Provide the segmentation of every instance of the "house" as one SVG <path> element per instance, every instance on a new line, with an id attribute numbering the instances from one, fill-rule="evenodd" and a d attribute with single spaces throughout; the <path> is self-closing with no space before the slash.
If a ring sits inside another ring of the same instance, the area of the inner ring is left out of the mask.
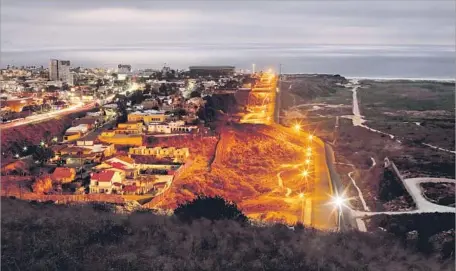
<path id="1" fill-rule="evenodd" d="M 107 157 L 111 156 L 116 153 L 116 150 L 114 145 L 112 144 L 108 145 L 100 144 L 94 144 L 94 140 L 78 140 L 76 143 L 77 146 L 83 148 L 87 150 L 90 150 L 90 153 L 98 154 L 100 156 Z"/>
<path id="2" fill-rule="evenodd" d="M 60 160 L 63 161 L 68 165 L 80 166 L 84 164 L 90 163 L 99 162 L 105 157 L 109 157 L 115 153 L 115 148 L 113 144 L 109 145 L 98 144 L 94 144 L 93 141 L 77 141 L 77 144 L 68 145 L 62 148 L 55 148 L 55 156 L 52 161 Z"/>
<path id="3" fill-rule="evenodd" d="M 190 133 L 193 131 L 198 129 L 198 127 L 193 125 L 185 125 L 185 121 L 173 121 L 175 122 L 170 122 L 166 124 L 154 123 L 150 123 L 148 126 L 148 132 L 153 133 L 163 133 L 167 134 L 176 133 Z"/>
<path id="4" fill-rule="evenodd" d="M 123 178 L 120 172 L 112 170 L 104 170 L 97 173 L 91 173 L 90 184 L 89 188 L 91 193 L 103 193 L 107 194 L 116 193 L 120 192 L 121 188 L 122 187 L 118 185 L 123 183 Z"/>
<path id="5" fill-rule="evenodd" d="M 123 145 L 142 146 L 143 144 L 143 138 L 141 134 L 119 134 L 114 131 L 105 131 L 107 132 L 102 132 L 98 137 L 98 139 L 102 142 L 117 145 Z"/>
<path id="6" fill-rule="evenodd" d="M 128 121 L 131 122 L 137 122 L 142 121 L 147 124 L 151 122 L 165 122 L 170 116 L 166 114 L 165 115 L 165 111 L 151 110 L 146 110 L 141 112 L 139 111 L 133 112 L 129 114 L 128 115 Z"/>
<path id="7" fill-rule="evenodd" d="M 116 129 L 113 131 L 117 134 L 139 134 L 143 133 L 143 131 L 144 127 L 142 122 L 127 122 L 125 123 L 119 123 L 117 129 Z"/>
<path id="8" fill-rule="evenodd" d="M 166 148 L 158 147 L 148 148 L 144 146 L 139 146 L 141 147 L 130 148 L 129 150 L 129 154 L 132 155 L 140 155 L 153 156 L 160 159 L 163 158 L 169 158 L 173 159 L 173 162 L 178 163 L 184 162 L 189 156 L 189 149 L 187 148 L 178 148 L 172 147 Z"/>
<path id="9" fill-rule="evenodd" d="M 99 117 L 95 117 L 87 116 L 79 119 L 75 119 L 72 124 L 73 126 L 77 126 L 81 124 L 83 124 L 87 125 L 88 129 L 92 129 L 96 127 L 97 125 L 101 123 L 102 119 Z"/>
<path id="10" fill-rule="evenodd" d="M 99 165 L 98 165 L 94 168 L 97 170 L 102 170 L 107 169 L 120 172 L 124 177 L 125 178 L 134 179 L 136 178 L 138 173 L 138 169 L 136 167 L 134 159 L 131 158 L 126 156 L 117 156 L 119 157 L 114 157 L 105 161 Z"/>
<path id="11" fill-rule="evenodd" d="M 64 141 L 73 141 L 78 139 L 87 133 L 89 128 L 87 124 L 79 124 L 79 125 L 72 127 L 69 128 L 65 133 L 64 137 Z"/>
<path id="12" fill-rule="evenodd" d="M 74 168 L 58 167 L 57 167 L 51 175 L 51 178 L 53 182 L 62 184 L 71 182 L 75 179 L 76 175 L 76 171 Z"/>

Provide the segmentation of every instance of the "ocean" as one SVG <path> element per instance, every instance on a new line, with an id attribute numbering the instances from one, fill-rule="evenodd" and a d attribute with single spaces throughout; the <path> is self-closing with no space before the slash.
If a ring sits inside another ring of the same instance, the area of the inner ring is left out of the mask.
<path id="1" fill-rule="evenodd" d="M 254 62 L 257 71 L 263 69 L 272 68 L 278 71 L 280 63 L 283 73 L 319 73 L 338 74 L 349 77 L 390 78 L 417 78 L 454 79 L 456 70 L 454 54 L 456 50 L 451 46 L 382 46 L 338 45 L 307 45 L 285 44 L 277 45 L 249 44 L 240 45 L 232 44 L 159 44 L 159 45 L 125 46 L 113 46 L 94 48 L 47 48 L 37 49 L 33 48 L 1 51 L 1 66 L 12 65 L 41 65 L 48 66 L 50 58 L 70 60 L 73 67 L 81 66 L 86 67 L 109 67 L 114 68 L 119 64 L 131 64 L 133 69 L 154 68 L 160 68 L 165 64 L 173 68 L 186 69 L 192 65 L 232 65 L 239 69 L 250 70 Z"/>

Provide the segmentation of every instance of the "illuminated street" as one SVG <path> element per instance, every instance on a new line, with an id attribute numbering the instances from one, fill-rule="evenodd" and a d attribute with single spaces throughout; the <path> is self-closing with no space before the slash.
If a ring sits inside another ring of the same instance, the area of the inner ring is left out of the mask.
<path id="1" fill-rule="evenodd" d="M 276 105 L 276 95 L 281 91 L 277 86 L 278 76 L 269 71 L 261 75 L 259 82 L 251 90 L 249 100 L 250 102 L 247 108 L 247 112 L 240 121 L 241 123 L 262 124 L 270 125 L 277 129 L 280 133 L 273 136 L 280 140 L 287 141 L 303 148 L 303 157 L 301 162 L 293 165 L 283 165 L 283 169 L 277 173 L 277 189 L 263 198 L 265 201 L 273 199 L 278 200 L 283 199 L 289 207 L 281 212 L 281 217 L 285 217 L 286 223 L 291 224 L 299 222 L 321 229 L 332 230 L 336 230 L 338 226 L 337 221 L 338 212 L 332 201 L 334 191 L 333 190 L 330 176 L 326 160 L 326 156 L 324 144 L 320 139 L 310 135 L 302 129 L 301 125 L 297 124 L 290 128 L 274 123 L 274 116 Z"/>
<path id="2" fill-rule="evenodd" d="M 96 102 L 85 103 L 87 104 L 81 102 L 77 104 L 64 109 L 59 110 L 48 113 L 40 114 L 31 116 L 15 121 L 8 123 L 0 124 L 0 129 L 6 129 L 23 125 L 28 124 L 39 122 L 61 116 L 64 116 L 69 114 L 74 113 L 85 111 L 92 109 L 96 106 Z M 138 88 L 138 84 L 133 83 L 128 89 L 118 94 L 124 95 L 128 92 L 130 92 Z M 106 98 L 106 102 L 111 102 L 115 96 L 114 94 Z"/>

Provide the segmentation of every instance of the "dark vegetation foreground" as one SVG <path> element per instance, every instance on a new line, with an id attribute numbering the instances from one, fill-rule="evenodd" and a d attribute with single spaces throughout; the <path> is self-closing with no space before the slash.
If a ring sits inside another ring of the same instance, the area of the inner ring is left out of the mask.
<path id="1" fill-rule="evenodd" d="M 263 227 L 256 227 L 230 220 L 211 221 L 204 219 L 184 222 L 175 217 L 159 216 L 149 213 L 134 213 L 130 215 L 118 215 L 88 206 L 71 206 L 24 202 L 19 200 L 2 198 L 1 249 L 2 270 L 454 270 L 453 261 L 443 263 L 434 258 L 430 258 L 407 249 L 387 235 L 380 233 L 374 235 L 357 232 L 339 233 L 324 233 L 319 231 L 298 227 L 293 231 L 282 225 Z"/>

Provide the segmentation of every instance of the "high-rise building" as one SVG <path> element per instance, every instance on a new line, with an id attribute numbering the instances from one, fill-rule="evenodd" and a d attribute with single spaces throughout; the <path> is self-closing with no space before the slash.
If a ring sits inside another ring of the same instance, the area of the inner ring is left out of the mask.
<path id="1" fill-rule="evenodd" d="M 63 60 L 51 59 L 50 63 L 49 72 L 49 79 L 52 81 L 61 81 L 67 83 L 71 85 L 73 80 L 72 80 L 70 72 L 70 61 L 68 60 Z"/>
<path id="2" fill-rule="evenodd" d="M 58 60 L 54 59 L 52 59 L 50 60 L 49 71 L 49 80 L 54 81 L 58 81 Z"/>

